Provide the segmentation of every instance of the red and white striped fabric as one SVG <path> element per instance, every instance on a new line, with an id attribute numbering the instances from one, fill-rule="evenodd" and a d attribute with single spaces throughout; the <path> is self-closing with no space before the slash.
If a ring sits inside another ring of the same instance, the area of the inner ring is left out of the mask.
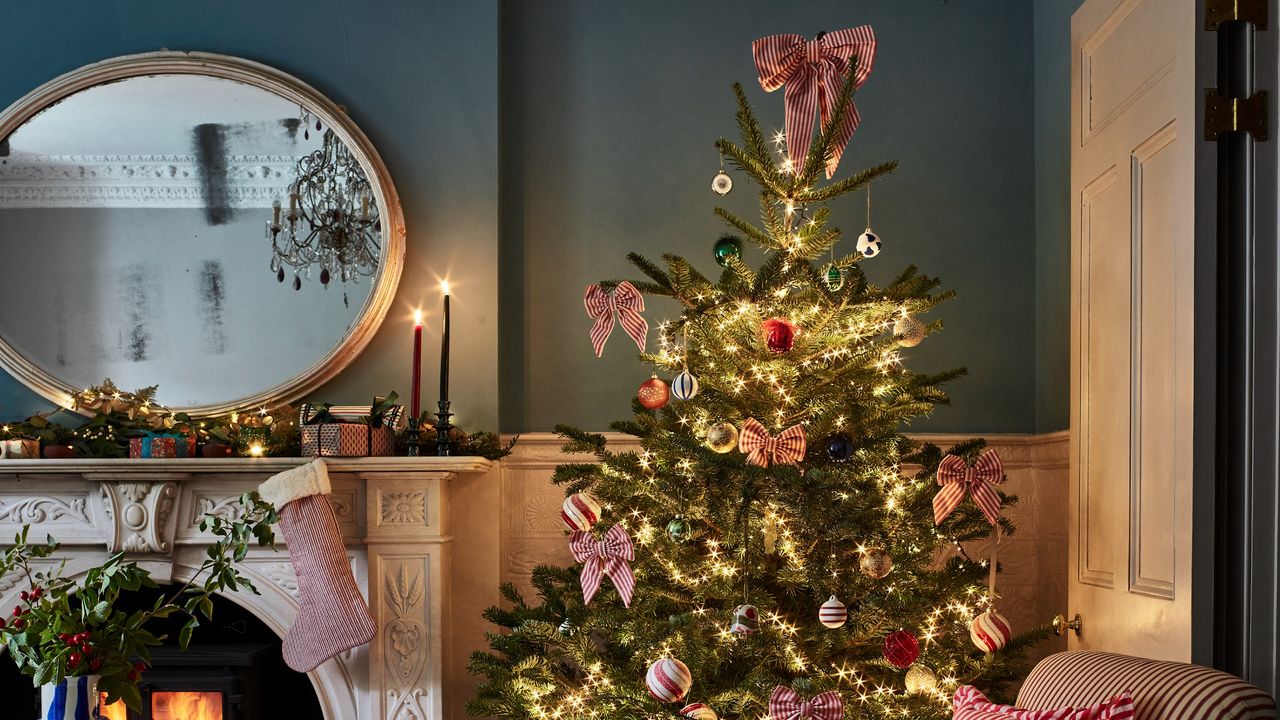
<path id="1" fill-rule="evenodd" d="M 803 718 L 811 720 L 840 720 L 843 716 L 843 703 L 839 693 L 832 691 L 824 692 L 805 702 L 793 689 L 783 686 L 776 686 L 771 696 L 768 705 L 769 714 L 772 720 L 799 720 Z"/>
<path id="2" fill-rule="evenodd" d="M 763 425 L 753 418 L 748 418 L 743 424 L 739 437 L 739 449 L 748 456 L 748 462 L 766 468 L 773 464 L 786 464 L 797 465 L 804 459 L 807 446 L 806 436 L 802 425 L 791 426 L 776 436 L 771 436 Z"/>
<path id="3" fill-rule="evenodd" d="M 1071 707 L 1036 710 L 991 703 L 981 692 L 972 686 L 965 685 L 957 689 L 953 699 L 953 720 L 1133 720 L 1135 716 L 1133 701 L 1128 692 L 1123 692 L 1109 699 L 1086 707 L 1076 708 Z"/>
<path id="4" fill-rule="evenodd" d="M 1100 652 L 1064 652 L 1049 656 L 1037 664 L 1022 686 L 1017 703 L 1026 708 L 1043 708 L 1079 704 L 1127 690 L 1133 695 L 1136 720 L 1277 720 L 1275 701 L 1262 690 L 1232 675 L 1194 664 L 1153 660 Z"/>
<path id="5" fill-rule="evenodd" d="M 584 602 L 589 604 L 601 586 L 603 576 L 607 574 L 612 580 L 625 606 L 629 607 L 635 585 L 635 579 L 629 563 L 634 560 L 633 544 L 625 529 L 619 525 L 613 525 L 600 540 L 596 540 L 590 533 L 579 531 L 572 533 L 570 540 L 570 549 L 576 561 L 584 563 L 581 578 Z"/>
<path id="6" fill-rule="evenodd" d="M 856 62 L 854 88 L 861 86 L 871 72 L 876 50 L 876 39 L 871 26 L 865 26 L 826 33 L 811 41 L 798 34 L 779 34 L 755 40 L 752 49 L 760 83 L 765 92 L 772 92 L 784 86 L 785 128 L 789 156 L 796 172 L 801 172 L 811 146 L 815 118 L 820 117 L 823 128 L 831 121 L 850 62 Z M 832 177 L 847 144 L 860 122 L 860 116 L 852 101 L 836 134 L 831 156 L 826 163 L 826 177 Z"/>
<path id="7" fill-rule="evenodd" d="M 1003 463 L 995 450 L 987 450 L 980 455 L 973 466 L 968 466 L 963 458 L 949 454 L 942 459 L 937 469 L 937 483 L 942 487 L 933 500 L 935 524 L 939 524 L 959 506 L 967 493 L 971 496 L 993 526 L 998 522 L 1001 500 L 993 486 L 1004 482 Z"/>
<path id="8" fill-rule="evenodd" d="M 648 326 L 647 321 L 639 314 L 645 310 L 643 296 L 637 288 L 628 281 L 622 281 L 615 288 L 612 294 L 607 293 L 600 285 L 587 285 L 584 295 L 584 304 L 589 316 L 595 320 L 590 332 L 590 337 L 597 356 L 601 356 L 605 344 L 615 325 L 615 312 L 624 329 L 643 353 L 646 343 Z"/>

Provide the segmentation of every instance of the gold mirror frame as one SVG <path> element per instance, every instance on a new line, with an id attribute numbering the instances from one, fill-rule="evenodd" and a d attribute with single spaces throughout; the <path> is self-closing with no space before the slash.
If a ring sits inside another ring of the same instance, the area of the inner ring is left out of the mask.
<path id="1" fill-rule="evenodd" d="M 360 355 L 381 325 L 392 302 L 403 270 L 406 232 L 400 200 L 389 173 L 373 144 L 343 109 L 308 84 L 277 69 L 250 60 L 212 53 L 165 51 L 117 57 L 79 68 L 45 83 L 0 113 L 0 138 L 7 137 L 46 108 L 91 87 L 135 77 L 157 75 L 196 75 L 231 80 L 264 89 L 310 110 L 347 145 L 374 186 L 379 210 L 384 222 L 380 263 L 370 292 L 353 327 L 336 347 L 295 378 L 252 396 L 211 404 L 170 408 L 197 416 L 215 416 L 249 408 L 294 402 L 336 377 Z M 0 336 L 0 367 L 38 394 L 63 408 L 69 408 L 71 394 L 82 389 L 70 386 L 29 361 Z"/>

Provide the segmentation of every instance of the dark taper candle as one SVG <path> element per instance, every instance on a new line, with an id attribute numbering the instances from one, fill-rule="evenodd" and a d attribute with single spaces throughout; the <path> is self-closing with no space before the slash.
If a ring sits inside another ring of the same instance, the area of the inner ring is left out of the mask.
<path id="1" fill-rule="evenodd" d="M 444 309 L 440 369 L 440 400 L 447 402 L 449 398 L 448 388 L 449 382 L 450 332 L 450 294 L 448 282 L 444 281 L 442 285 L 444 296 Z"/>
<path id="2" fill-rule="evenodd" d="M 423 325 L 422 320 L 422 313 L 419 309 L 415 314 L 415 319 L 413 347 L 411 394 L 410 398 L 411 408 L 411 417 L 419 419 L 420 411 L 421 356 L 421 345 Z"/>

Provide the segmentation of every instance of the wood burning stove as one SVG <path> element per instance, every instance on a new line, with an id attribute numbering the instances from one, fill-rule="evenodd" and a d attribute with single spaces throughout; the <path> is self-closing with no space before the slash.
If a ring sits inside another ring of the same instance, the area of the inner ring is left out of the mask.
<path id="1" fill-rule="evenodd" d="M 186 653 L 172 647 L 156 648 L 152 654 L 153 664 L 141 686 L 143 694 L 143 708 L 140 714 L 126 712 L 122 702 L 103 711 L 105 720 L 266 720 L 265 708 L 271 703 L 263 696 L 268 690 L 263 680 L 269 676 L 272 656 L 279 656 L 278 644 L 193 645 Z"/>

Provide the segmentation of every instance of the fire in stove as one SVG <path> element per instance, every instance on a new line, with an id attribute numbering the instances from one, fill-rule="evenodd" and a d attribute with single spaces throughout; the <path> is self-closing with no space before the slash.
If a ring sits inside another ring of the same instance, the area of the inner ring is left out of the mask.
<path id="1" fill-rule="evenodd" d="M 223 720 L 223 709 L 222 692 L 180 692 L 158 691 L 150 694 L 150 720 Z M 109 705 L 105 705 L 105 694 L 102 695 L 101 720 L 129 720 L 127 709 L 122 701 Z"/>

